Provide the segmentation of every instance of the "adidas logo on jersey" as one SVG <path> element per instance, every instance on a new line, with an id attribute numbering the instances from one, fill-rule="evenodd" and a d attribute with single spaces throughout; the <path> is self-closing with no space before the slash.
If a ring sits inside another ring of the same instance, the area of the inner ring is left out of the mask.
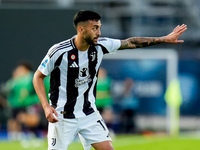
<path id="1" fill-rule="evenodd" d="M 73 62 L 70 66 L 70 68 L 78 68 L 78 66 L 76 62 Z"/>

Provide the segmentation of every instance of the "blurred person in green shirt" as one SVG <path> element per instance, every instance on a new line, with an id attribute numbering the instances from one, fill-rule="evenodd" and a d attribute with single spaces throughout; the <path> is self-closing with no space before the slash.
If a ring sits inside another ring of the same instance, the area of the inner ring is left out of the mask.
<path id="1" fill-rule="evenodd" d="M 96 96 L 96 100 L 95 104 L 96 104 L 98 110 L 102 116 L 110 131 L 111 133 L 112 128 L 113 114 L 112 105 L 113 103 L 111 93 L 111 80 L 109 76 L 108 78 L 107 71 L 104 69 L 106 68 L 101 67 L 99 70 L 98 78 L 97 83 Z"/>
<path id="2" fill-rule="evenodd" d="M 26 107 L 34 104 L 39 103 L 39 98 L 38 100 L 37 96 L 34 91 L 32 81 L 33 76 L 32 69 L 31 65 L 27 62 L 23 62 L 19 64 L 13 72 L 13 77 L 7 81 L 6 85 L 7 93 L 7 98 L 11 107 L 13 108 L 17 108 Z"/>
<path id="3" fill-rule="evenodd" d="M 32 132 L 36 135 L 36 129 L 39 125 L 41 120 L 41 113 L 43 113 L 40 103 L 39 99 L 36 94 L 32 83 L 33 77 L 32 66 L 30 62 L 26 61 L 22 62 L 20 62 L 14 70 L 12 76 L 12 78 L 7 81 L 4 87 L 4 92 L 7 98 L 11 111 L 11 116 L 7 123 L 8 137 L 12 140 L 20 140 L 24 134 L 25 131 Z M 48 90 L 49 82 L 48 77 L 45 81 L 45 85 L 46 85 Z"/>
<path id="4" fill-rule="evenodd" d="M 107 76 L 107 72 L 104 68 L 100 68 L 99 71 L 98 79 L 97 84 L 96 102 L 96 105 L 100 113 L 102 113 L 104 108 L 107 107 L 113 106 L 112 105 L 112 101 L 110 89 L 111 83 L 111 79 Z"/>

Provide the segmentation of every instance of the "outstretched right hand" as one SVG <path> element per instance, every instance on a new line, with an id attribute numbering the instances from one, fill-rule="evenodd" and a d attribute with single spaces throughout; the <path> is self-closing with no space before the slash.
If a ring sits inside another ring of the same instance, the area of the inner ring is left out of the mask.
<path id="1" fill-rule="evenodd" d="M 49 105 L 48 105 L 44 108 L 45 114 L 45 115 L 47 119 L 49 122 L 54 123 L 60 121 L 55 117 L 58 117 L 58 115 L 55 109 Z"/>
<path id="2" fill-rule="evenodd" d="M 179 43 L 183 43 L 185 41 L 181 40 L 178 40 L 179 36 L 184 32 L 187 30 L 187 25 L 183 24 L 181 26 L 179 25 L 169 34 L 166 36 L 165 37 L 166 42 L 173 44 Z"/>

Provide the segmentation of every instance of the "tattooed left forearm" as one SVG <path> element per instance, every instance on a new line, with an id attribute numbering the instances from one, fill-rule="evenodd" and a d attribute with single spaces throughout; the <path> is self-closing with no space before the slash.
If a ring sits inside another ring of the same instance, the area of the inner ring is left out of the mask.
<path id="1" fill-rule="evenodd" d="M 121 47 L 118 49 L 126 49 L 131 48 L 131 49 L 135 48 L 139 48 L 155 45 L 160 43 L 164 43 L 165 41 L 165 37 L 133 37 L 129 38 L 125 40 L 121 40 Z"/>

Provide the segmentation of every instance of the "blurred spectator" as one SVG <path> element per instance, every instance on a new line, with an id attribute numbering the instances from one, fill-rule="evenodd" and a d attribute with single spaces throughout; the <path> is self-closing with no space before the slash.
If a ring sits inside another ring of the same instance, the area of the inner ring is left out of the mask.
<path id="1" fill-rule="evenodd" d="M 107 75 L 107 71 L 103 68 L 101 67 L 99 70 L 99 72 L 97 84 L 96 102 L 97 109 L 98 109 L 104 120 L 107 125 L 107 126 L 111 131 L 112 125 L 113 114 L 112 109 L 112 101 L 110 89 L 111 84 L 111 80 Z"/>
<path id="2" fill-rule="evenodd" d="M 136 132 L 136 127 L 134 119 L 135 119 L 136 112 L 139 106 L 139 101 L 134 95 L 134 83 L 133 79 L 129 78 L 126 78 L 124 82 L 124 87 L 121 98 L 121 131 L 125 133 L 132 133 Z"/>
<path id="3" fill-rule="evenodd" d="M 28 62 L 21 62 L 14 70 L 12 76 L 12 78 L 8 80 L 3 88 L 3 91 L 7 98 L 9 106 L 10 106 L 11 110 L 11 116 L 7 123 L 8 137 L 12 140 L 20 140 L 25 134 L 23 133 L 33 133 L 37 136 L 37 128 L 40 124 L 41 114 L 41 106 L 38 98 L 33 87 L 32 80 L 33 76 L 32 67 L 30 63 Z"/>

